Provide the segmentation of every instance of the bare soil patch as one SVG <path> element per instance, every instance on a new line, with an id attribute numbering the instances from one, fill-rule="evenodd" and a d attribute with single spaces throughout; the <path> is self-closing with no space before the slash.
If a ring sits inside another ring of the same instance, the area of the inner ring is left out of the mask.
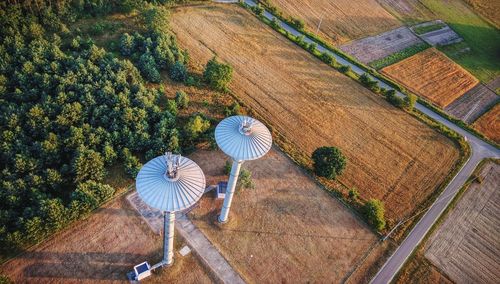
<path id="1" fill-rule="evenodd" d="M 467 92 L 462 96 L 454 101 L 445 108 L 445 112 L 469 124 L 473 122 L 500 100 L 500 97 L 491 90 L 484 85 L 480 83 L 473 88 Z"/>
<path id="2" fill-rule="evenodd" d="M 236 192 L 231 209 L 230 222 L 222 226 L 215 224 L 223 200 L 214 200 L 215 193 L 208 193 L 200 200 L 200 206 L 190 213 L 190 217 L 198 228 L 207 236 L 245 280 L 251 283 L 272 283 L 341 282 L 364 257 L 372 252 L 378 255 L 368 260 L 370 266 L 384 250 L 378 250 L 378 237 L 349 210 L 323 190 L 287 157 L 281 152 L 273 148 L 268 154 L 259 160 L 247 162 L 242 166 L 251 171 L 255 189 L 244 189 Z M 223 174 L 224 162 L 229 158 L 219 151 L 198 151 L 189 157 L 197 162 L 204 171 L 207 178 L 207 184 L 214 184 L 219 181 L 228 179 Z M 369 250 L 373 245 L 375 250 Z M 355 272 L 356 277 L 361 277 Z"/>
<path id="3" fill-rule="evenodd" d="M 433 236 L 429 240 L 425 255 L 431 262 L 447 274 L 456 283 L 497 283 L 500 278 L 500 218 L 500 192 L 498 186 L 500 182 L 500 165 L 489 162 L 483 169 L 480 174 L 483 178 L 482 183 L 473 183 L 456 206 Z"/>
<path id="4" fill-rule="evenodd" d="M 182 47 L 187 48 L 195 62 L 205 62 L 215 55 L 234 67 L 233 81 L 230 86 L 231 90 L 246 106 L 271 127 L 276 137 L 282 135 L 289 141 L 280 145 L 288 152 L 294 152 L 294 158 L 300 157 L 307 163 L 312 152 L 319 146 L 332 145 L 340 147 L 349 160 L 347 168 L 339 180 L 347 186 L 358 188 L 362 198 L 379 198 L 385 202 L 387 217 L 399 218 L 409 213 L 421 202 L 427 199 L 443 180 L 458 157 L 459 153 L 453 142 L 410 115 L 392 106 L 381 97 L 372 93 L 354 81 L 324 64 L 277 33 L 240 7 L 223 5 L 205 5 L 203 6 L 174 9 L 171 25 Z"/>
<path id="5" fill-rule="evenodd" d="M 128 283 L 126 273 L 132 270 L 133 266 L 147 260 L 151 265 L 160 260 L 162 255 L 162 237 L 153 233 L 144 221 L 122 196 L 104 206 L 85 220 L 80 221 L 54 237 L 6 263 L 0 268 L 0 272 L 10 277 L 14 283 L 108 283 Z M 174 265 L 151 276 L 143 283 L 212 283 L 212 280 L 193 254 L 182 257 L 177 251 L 182 247 L 183 243 L 177 236 L 175 245 L 176 249 Z"/>
<path id="6" fill-rule="evenodd" d="M 343 43 L 347 41 L 364 37 L 370 35 L 376 34 L 401 26 L 400 22 L 396 19 L 374 0 L 360 0 L 356 1 L 342 0 L 330 1 L 332 0 L 305 0 L 301 1 L 291 0 L 272 0 L 271 3 L 284 13 L 284 15 L 304 20 L 307 28 L 312 31 L 316 32 L 318 24 L 322 18 L 319 35 L 335 44 Z"/>
<path id="7" fill-rule="evenodd" d="M 493 107 L 493 108 L 478 119 L 473 125 L 473 127 L 497 143 L 500 143 L 500 103 Z"/>
<path id="8" fill-rule="evenodd" d="M 442 108 L 446 107 L 456 99 L 474 87 L 479 81 L 469 73 L 433 47 L 397 63 L 384 68 L 381 71 L 416 94 L 429 100 Z"/>
<path id="9" fill-rule="evenodd" d="M 352 55 L 362 62 L 366 64 L 385 57 L 409 47 L 423 42 L 419 38 L 412 33 L 408 27 L 401 27 L 375 36 L 368 37 L 358 40 L 356 40 L 340 46 L 341 50 Z"/>

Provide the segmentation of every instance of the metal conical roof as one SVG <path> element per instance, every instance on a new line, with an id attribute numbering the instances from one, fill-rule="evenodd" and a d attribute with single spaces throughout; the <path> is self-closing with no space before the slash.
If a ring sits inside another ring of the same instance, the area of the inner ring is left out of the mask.
<path id="1" fill-rule="evenodd" d="M 217 126 L 215 130 L 215 139 L 220 149 L 235 160 L 252 160 L 257 159 L 265 155 L 270 149 L 272 145 L 272 137 L 270 132 L 264 124 L 257 120 L 247 116 L 231 116 L 221 121 Z"/>
<path id="2" fill-rule="evenodd" d="M 166 156 L 159 156 L 146 163 L 141 169 L 136 178 L 136 189 L 141 199 L 149 206 L 163 211 L 172 212 L 187 209 L 199 200 L 204 192 L 206 183 L 204 174 L 200 167 L 193 161 L 184 157 L 180 157 L 178 170 L 175 179 L 168 178 L 166 174 L 167 168 Z"/>

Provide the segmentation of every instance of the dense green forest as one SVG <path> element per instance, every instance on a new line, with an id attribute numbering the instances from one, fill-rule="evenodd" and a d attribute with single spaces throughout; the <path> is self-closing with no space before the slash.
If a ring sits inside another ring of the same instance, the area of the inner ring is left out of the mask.
<path id="1" fill-rule="evenodd" d="M 188 53 L 178 47 L 174 36 L 168 32 L 168 10 L 162 5 L 172 1 L 150 1 L 130 0 L 118 1 L 83 0 L 79 1 L 11 1 L 0 5 L 0 130 L 1 134 L 0 179 L 0 254 L 7 254 L 12 250 L 38 241 L 91 211 L 114 194 L 116 190 L 104 182 L 111 166 L 120 165 L 132 179 L 141 167 L 140 159 L 148 159 L 169 151 L 179 152 L 183 146 L 191 147 L 212 125 L 202 114 L 193 114 L 182 126 L 177 117 L 177 102 L 161 100 L 164 95 L 161 88 L 146 87 L 146 81 L 155 83 L 161 80 L 159 72 L 165 70 L 174 81 L 189 83 L 206 80 L 206 86 L 226 87 L 233 69 L 212 59 L 204 78 L 195 78 L 187 71 Z M 97 46 L 91 38 L 75 34 L 68 28 L 69 24 L 84 16 L 91 17 L 114 12 L 127 13 L 139 8 L 144 32 L 121 35 L 119 46 L 120 57 Z M 187 104 L 186 94 L 181 94 L 177 100 L 184 108 Z"/>

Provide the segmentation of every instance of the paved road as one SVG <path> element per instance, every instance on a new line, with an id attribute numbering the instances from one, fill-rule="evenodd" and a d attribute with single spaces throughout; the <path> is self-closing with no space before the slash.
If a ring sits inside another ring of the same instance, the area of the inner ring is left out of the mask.
<path id="1" fill-rule="evenodd" d="M 371 283 L 378 284 L 383 284 L 388 283 L 392 280 L 399 270 L 433 225 L 466 181 L 480 161 L 485 158 L 500 158 L 500 150 L 477 137 L 473 134 L 463 129 L 421 104 L 417 103 L 415 108 L 426 114 L 428 116 L 452 129 L 464 137 L 471 147 L 472 155 L 462 168 L 443 191 L 439 197 L 412 230 L 407 237 L 371 281 Z M 321 52 L 326 52 L 335 57 L 338 62 L 344 65 L 349 65 L 353 71 L 358 74 L 362 74 L 367 71 L 359 67 L 321 46 L 316 47 Z M 278 20 L 282 28 L 294 35 L 299 36 L 303 34 L 292 27 L 283 22 Z M 389 89 L 394 89 L 381 80 L 370 75 L 372 79 L 378 82 L 380 86 Z M 244 0 L 245 3 L 251 6 L 256 6 L 255 2 L 251 0 Z M 274 19 L 273 15 L 265 11 L 264 16 L 269 19 Z M 304 34 L 304 42 L 309 43 L 314 42 Z M 398 96 L 404 97 L 404 94 L 397 92 Z"/>

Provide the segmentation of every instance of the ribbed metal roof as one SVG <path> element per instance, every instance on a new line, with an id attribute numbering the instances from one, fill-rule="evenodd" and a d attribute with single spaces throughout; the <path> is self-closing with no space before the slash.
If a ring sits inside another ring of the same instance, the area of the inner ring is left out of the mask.
<path id="1" fill-rule="evenodd" d="M 221 121 L 217 126 L 215 130 L 215 139 L 220 149 L 235 160 L 252 160 L 257 159 L 265 155 L 270 149 L 272 145 L 272 137 L 270 132 L 264 124 L 257 120 L 247 116 L 231 116 Z M 241 128 L 244 123 L 251 124 L 246 130 Z"/>
<path id="2" fill-rule="evenodd" d="M 171 212 L 187 209 L 199 200 L 204 192 L 206 183 L 204 174 L 200 167 L 193 161 L 185 157 L 181 157 L 179 165 L 177 177 L 174 179 L 169 179 L 166 175 L 167 165 L 165 156 L 159 156 L 146 163 L 141 169 L 136 178 L 136 188 L 139 195 L 142 200 L 151 207 L 164 211 Z"/>

